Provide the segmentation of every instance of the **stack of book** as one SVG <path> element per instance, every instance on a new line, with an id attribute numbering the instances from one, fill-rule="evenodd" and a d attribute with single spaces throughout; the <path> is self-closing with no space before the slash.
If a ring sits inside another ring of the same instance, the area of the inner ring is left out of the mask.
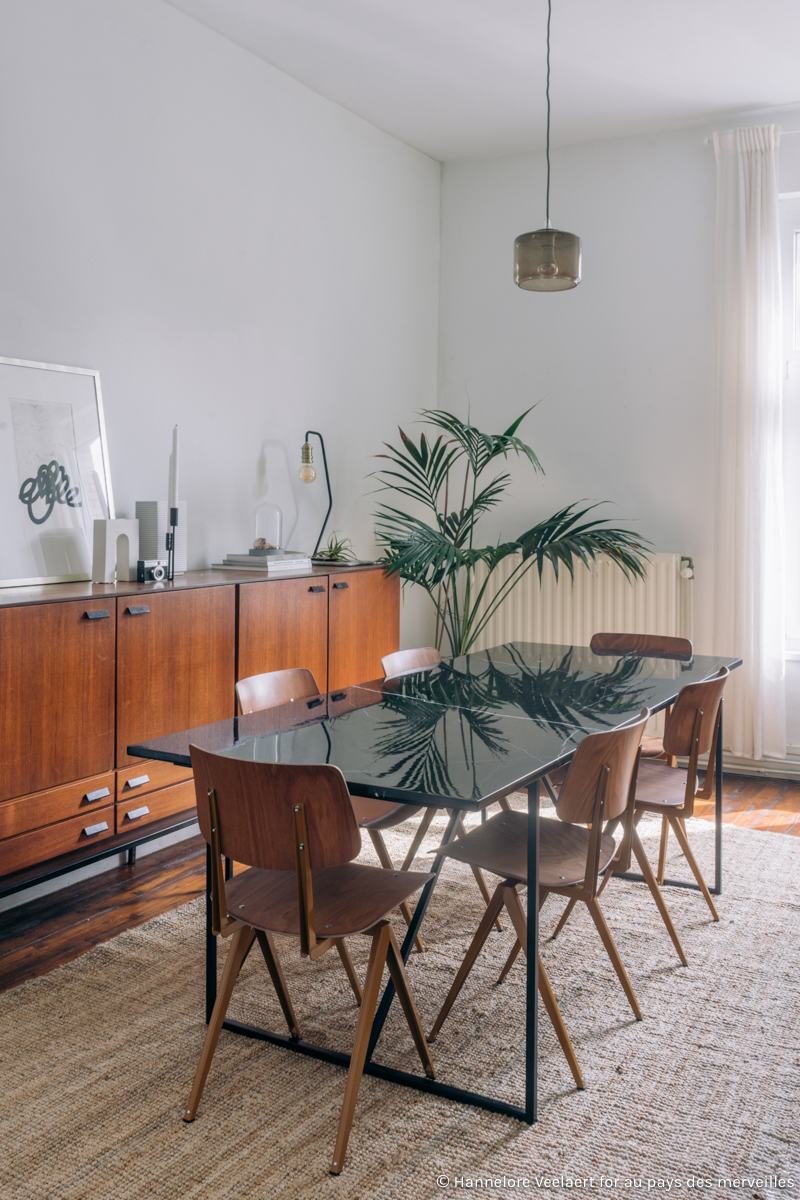
<path id="1" fill-rule="evenodd" d="M 310 557 L 300 552 L 287 551 L 276 553 L 251 550 L 248 554 L 233 554 L 226 556 L 222 563 L 211 564 L 214 569 L 256 571 L 272 574 L 282 574 L 308 572 L 312 569 L 312 561 Z"/>

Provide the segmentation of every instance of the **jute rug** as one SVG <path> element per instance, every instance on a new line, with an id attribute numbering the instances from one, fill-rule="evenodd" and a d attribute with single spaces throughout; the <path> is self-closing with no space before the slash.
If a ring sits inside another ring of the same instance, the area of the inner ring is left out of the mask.
<path id="1" fill-rule="evenodd" d="M 542 954 L 585 1075 L 586 1091 L 576 1091 L 546 1015 L 540 1018 L 540 1121 L 534 1126 L 364 1078 L 345 1169 L 338 1179 L 327 1174 L 345 1081 L 342 1069 L 223 1032 L 196 1123 L 186 1126 L 180 1119 L 203 1039 L 203 907 L 198 900 L 97 947 L 79 959 L 0 997 L 0 1197 L 4 1200 L 99 1200 L 200 1197 L 423 1198 L 479 1191 L 484 1195 L 738 1195 L 769 1198 L 800 1194 L 800 1035 L 798 1031 L 798 934 L 800 930 L 800 839 L 725 827 L 725 889 L 716 926 L 698 893 L 670 889 L 665 893 L 691 964 L 681 969 L 645 886 L 613 881 L 602 904 L 638 995 L 645 1019 L 637 1024 L 582 905 L 557 942 L 544 942 Z M 494 933 L 432 1050 L 440 1078 L 522 1102 L 524 980 L 522 958 L 501 988 L 494 981 L 514 938 L 509 927 Z M 410 972 L 425 1026 L 429 1029 L 480 917 L 482 903 L 470 873 L 447 865 L 424 926 L 427 953 L 412 956 Z M 279 943 L 304 1037 L 349 1050 L 358 1014 L 342 970 L 333 953 L 314 965 L 301 962 L 293 942 Z M 246 965 L 229 1015 L 282 1030 L 283 1026 L 262 960 L 254 953 Z M 406 1026 L 394 1011 L 378 1047 L 380 1060 L 418 1070 Z M 689 831 L 699 859 L 711 870 L 713 826 L 695 820 Z M 555 926 L 562 904 L 551 897 L 542 913 L 544 935 Z M 364 975 L 366 939 L 353 939 L 353 957 Z M 669 872 L 687 875 L 673 842 Z M 409 835 L 405 829 L 391 839 L 398 856 Z M 655 825 L 644 836 L 653 858 Z M 435 846 L 442 821 L 425 844 Z"/>

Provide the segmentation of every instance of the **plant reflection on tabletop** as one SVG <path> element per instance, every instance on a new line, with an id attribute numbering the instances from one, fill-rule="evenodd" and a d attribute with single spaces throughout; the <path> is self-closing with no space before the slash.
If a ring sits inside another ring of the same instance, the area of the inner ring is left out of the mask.
<path id="1" fill-rule="evenodd" d="M 562 656 L 551 663 L 527 664 L 513 645 L 502 648 L 510 661 L 493 662 L 490 651 L 464 657 L 453 664 L 444 662 L 432 670 L 399 677 L 384 685 L 381 717 L 375 750 L 390 762 L 381 778 L 403 772 L 395 785 L 436 795 L 459 794 L 449 773 L 448 754 L 458 750 L 458 764 L 473 763 L 473 799 L 481 795 L 475 776 L 476 752 L 481 744 L 496 759 L 508 754 L 513 746 L 508 725 L 503 726 L 500 717 L 523 717 L 566 742 L 577 729 L 595 726 L 613 728 L 646 703 L 646 680 L 641 678 L 643 659 L 622 658 L 606 673 L 583 669 L 581 648 L 567 648 Z"/>

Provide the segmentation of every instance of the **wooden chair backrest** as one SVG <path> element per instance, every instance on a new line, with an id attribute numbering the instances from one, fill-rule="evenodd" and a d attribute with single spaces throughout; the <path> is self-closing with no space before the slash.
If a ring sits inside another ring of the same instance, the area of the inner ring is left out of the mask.
<path id="1" fill-rule="evenodd" d="M 312 672 L 302 667 L 263 673 L 240 680 L 236 683 L 236 692 L 242 714 L 248 714 L 291 702 L 319 695 L 319 689 Z"/>
<path id="2" fill-rule="evenodd" d="M 649 710 L 644 709 L 638 721 L 620 729 L 588 735 L 579 745 L 570 765 L 558 798 L 557 816 L 564 822 L 576 824 L 590 823 L 593 819 L 596 799 L 604 770 L 608 768 L 605 787 L 604 820 L 621 817 L 627 811 L 631 798 L 631 786 L 644 727 L 649 716 Z"/>
<path id="3" fill-rule="evenodd" d="M 385 656 L 381 660 L 385 678 L 391 678 L 416 671 L 428 669 L 441 663 L 442 655 L 438 650 L 432 647 L 423 647 L 394 652 Z"/>
<path id="4" fill-rule="evenodd" d="M 605 655 L 653 657 L 686 660 L 692 659 L 693 654 L 692 642 L 688 639 L 669 636 L 642 634 L 612 633 L 596 633 L 591 637 L 590 648 L 594 654 Z"/>
<path id="5" fill-rule="evenodd" d="M 200 830 L 206 841 L 212 845 L 212 813 L 209 792 L 213 790 L 217 813 L 219 851 L 224 856 L 244 864 L 266 870 L 296 871 L 295 807 L 303 806 L 308 833 L 308 852 L 311 869 L 318 870 L 352 861 L 361 850 L 361 839 L 345 780 L 340 769 L 333 765 L 279 764 L 256 762 L 213 753 L 191 746 L 190 750 L 194 777 Z"/>
<path id="6" fill-rule="evenodd" d="M 666 726 L 663 742 L 666 754 L 677 756 L 687 756 L 691 754 L 696 717 L 698 712 L 703 712 L 697 754 L 701 755 L 710 752 L 724 688 L 730 673 L 724 666 L 712 679 L 687 685 L 680 691 Z"/>

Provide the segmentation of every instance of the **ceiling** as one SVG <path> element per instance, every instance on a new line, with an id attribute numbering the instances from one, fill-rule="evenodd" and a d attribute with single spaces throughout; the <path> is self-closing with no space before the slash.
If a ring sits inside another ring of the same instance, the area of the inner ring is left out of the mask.
<path id="1" fill-rule="evenodd" d="M 318 92 L 435 159 L 444 160 L 519 152 L 544 145 L 544 107 L 546 0 L 166 0 L 175 7 Z M 800 3 L 796 0 L 552 0 L 552 135 L 554 144 L 567 144 L 702 123 L 727 113 L 800 104 Z"/>

